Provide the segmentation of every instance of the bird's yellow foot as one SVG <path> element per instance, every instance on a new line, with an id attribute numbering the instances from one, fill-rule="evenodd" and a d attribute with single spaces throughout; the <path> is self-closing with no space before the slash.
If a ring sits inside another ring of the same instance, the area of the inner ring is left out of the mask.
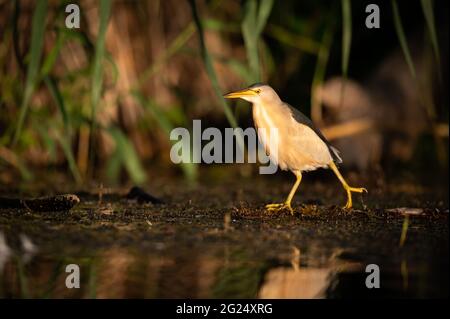
<path id="1" fill-rule="evenodd" d="M 345 188 L 347 192 L 347 202 L 345 206 L 342 208 L 347 209 L 351 209 L 352 207 L 352 198 L 351 193 L 354 192 L 361 193 L 365 192 L 368 193 L 367 189 L 365 188 L 361 188 L 349 187 L 349 186 Z"/>
<path id="2" fill-rule="evenodd" d="M 270 204 L 266 205 L 265 207 L 268 212 L 276 212 L 284 210 L 289 210 L 292 215 L 294 214 L 294 212 L 290 204 L 285 202 L 286 203 L 282 203 Z"/>

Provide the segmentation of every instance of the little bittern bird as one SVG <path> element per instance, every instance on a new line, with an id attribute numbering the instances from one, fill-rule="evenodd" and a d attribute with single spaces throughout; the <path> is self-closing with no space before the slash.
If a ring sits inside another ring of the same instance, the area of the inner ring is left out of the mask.
<path id="1" fill-rule="evenodd" d="M 277 154 L 271 154 L 269 139 L 263 137 L 261 141 L 269 155 L 274 158 L 282 170 L 290 170 L 296 175 L 296 181 L 284 203 L 266 205 L 266 209 L 273 211 L 287 209 L 292 213 L 291 201 L 301 181 L 303 171 L 310 171 L 320 168 L 331 168 L 334 172 L 343 186 L 347 194 L 347 204 L 343 207 L 349 210 L 352 206 L 352 192 L 367 192 L 366 188 L 357 188 L 349 186 L 340 173 L 335 163 L 341 163 L 342 161 L 337 150 L 333 147 L 313 124 L 311 120 L 290 105 L 282 101 L 278 95 L 269 85 L 261 84 L 255 84 L 245 89 L 225 94 L 224 98 L 240 98 L 253 103 L 253 117 L 255 125 L 258 129 L 263 128 L 265 132 L 271 132 L 275 127 L 277 134 Z"/>

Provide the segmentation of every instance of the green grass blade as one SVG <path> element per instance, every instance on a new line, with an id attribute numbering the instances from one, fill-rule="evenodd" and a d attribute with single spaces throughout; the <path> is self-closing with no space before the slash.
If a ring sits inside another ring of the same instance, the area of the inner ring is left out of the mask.
<path id="1" fill-rule="evenodd" d="M 139 157 L 132 143 L 128 139 L 126 135 L 117 127 L 113 127 L 108 130 L 116 142 L 116 146 L 115 155 L 119 158 L 121 163 L 124 167 L 132 180 L 136 184 L 141 184 L 145 182 L 147 178 L 144 170 L 141 165 Z"/>
<path id="2" fill-rule="evenodd" d="M 64 100 L 58 87 L 56 83 L 50 76 L 46 75 L 44 78 L 45 83 L 57 105 L 62 117 L 64 126 L 65 134 L 64 138 L 59 138 L 58 141 L 62 148 L 67 161 L 71 172 L 75 180 L 78 184 L 82 182 L 81 174 L 78 169 L 72 149 L 72 145 L 70 131 L 70 125 L 68 113 L 65 104 Z"/>
<path id="3" fill-rule="evenodd" d="M 258 36 L 257 36 L 256 32 L 257 27 L 256 22 L 256 17 L 257 5 L 256 0 L 250 0 L 245 2 L 244 7 L 244 17 L 242 23 L 242 33 L 246 50 L 248 62 L 249 64 L 252 76 L 252 82 L 260 82 L 259 57 L 257 43 Z"/>
<path id="4" fill-rule="evenodd" d="M 272 10 L 274 2 L 274 0 L 260 0 L 259 8 L 258 12 L 257 21 L 257 32 L 259 36 L 262 32 L 266 24 Z"/>
<path id="5" fill-rule="evenodd" d="M 69 118 L 65 103 L 57 84 L 53 78 L 47 75 L 45 76 L 44 77 L 44 83 L 45 83 L 61 114 L 61 115 L 66 132 L 69 132 Z"/>
<path id="6" fill-rule="evenodd" d="M 214 90 L 216 96 L 220 102 L 223 108 L 226 117 L 228 121 L 233 128 L 237 127 L 237 122 L 232 113 L 228 107 L 222 95 L 222 92 L 219 85 L 215 71 L 213 67 L 212 59 L 206 47 L 203 30 L 203 26 L 198 14 L 196 5 L 195 0 L 190 0 L 191 7 L 193 16 L 197 29 L 199 39 L 201 55 L 205 68 L 210 80 Z"/>
<path id="7" fill-rule="evenodd" d="M 133 90 L 140 86 L 147 80 L 159 71 L 167 62 L 170 58 L 182 49 L 191 38 L 194 34 L 196 29 L 194 22 L 190 22 L 175 38 L 160 56 L 156 58 L 156 61 L 147 69 L 140 75 L 134 86 Z M 216 9 L 220 5 L 222 1 L 220 0 L 214 0 L 211 5 L 212 10 Z M 208 21 L 208 25 L 213 29 L 219 25 L 213 21 Z"/>
<path id="8" fill-rule="evenodd" d="M 232 71 L 237 75 L 243 79 L 246 83 L 248 83 L 252 82 L 252 77 L 246 64 L 238 60 L 233 58 L 229 59 L 226 59 L 222 57 L 214 57 L 218 60 L 225 65 L 227 65 L 230 69 Z"/>
<path id="9" fill-rule="evenodd" d="M 241 31 L 240 24 L 231 22 L 227 20 L 223 21 L 218 19 L 210 18 L 211 19 L 205 18 L 207 19 L 203 19 L 203 24 L 205 28 L 205 29 L 215 31 L 216 31 L 239 34 Z"/>
<path id="10" fill-rule="evenodd" d="M 392 6 L 394 22 L 395 29 L 400 42 L 401 48 L 403 52 L 406 62 L 411 73 L 411 74 L 415 80 L 416 77 L 416 72 L 412 59 L 409 48 L 407 42 L 401 19 L 398 8 L 397 2 L 396 0 L 392 0 L 391 2 Z"/>
<path id="11" fill-rule="evenodd" d="M 174 128 L 170 119 L 161 111 L 159 106 L 155 103 L 147 99 L 141 94 L 137 92 L 133 93 L 134 98 L 150 112 L 152 116 L 157 122 L 160 127 L 165 133 L 169 139 L 171 132 Z M 187 180 L 191 182 L 195 181 L 198 175 L 198 166 L 194 163 L 190 163 L 189 159 L 185 159 L 181 164 L 181 168 Z M 193 151 L 196 152 L 195 148 Z"/>
<path id="12" fill-rule="evenodd" d="M 111 7 L 111 0 L 100 0 L 99 14 L 100 18 L 98 32 L 95 44 L 94 60 L 93 60 L 91 80 L 91 92 L 90 97 L 91 115 L 89 144 L 91 149 L 96 149 L 95 141 L 97 122 L 97 108 L 98 108 L 102 92 L 103 84 L 103 63 L 105 59 L 105 42 L 107 27 L 108 25 Z M 87 158 L 87 169 L 93 164 L 94 158 L 94 152 L 90 152 Z"/>
<path id="13" fill-rule="evenodd" d="M 141 85 L 148 79 L 160 70 L 170 58 L 184 47 L 185 45 L 195 32 L 195 25 L 191 22 L 171 43 L 168 47 L 157 59 L 153 64 L 140 75 L 137 81 L 136 87 Z"/>
<path id="14" fill-rule="evenodd" d="M 407 234 L 409 226 L 409 215 L 406 215 L 404 218 L 403 224 L 402 226 L 402 230 L 399 242 L 399 247 L 403 247 L 407 237 Z"/>
<path id="15" fill-rule="evenodd" d="M 147 99 L 141 94 L 136 91 L 132 93 L 133 96 L 138 102 L 140 104 L 146 109 L 149 110 L 152 115 L 166 135 L 170 136 L 170 133 L 173 128 L 173 126 L 167 116 L 162 112 L 161 111 L 158 105 L 152 101 L 148 99 Z"/>
<path id="16" fill-rule="evenodd" d="M 27 299 L 31 298 L 30 293 L 29 286 L 29 282 L 27 276 L 26 268 L 24 263 L 22 259 L 22 257 L 16 256 L 14 258 L 16 262 L 17 271 L 17 275 L 21 294 L 21 298 Z"/>
<path id="17" fill-rule="evenodd" d="M 221 104 L 224 111 L 226 117 L 229 123 L 233 128 L 237 128 L 237 121 L 232 113 L 229 108 L 222 94 L 213 65 L 211 56 L 208 51 L 205 44 L 202 21 L 199 18 L 196 6 L 195 0 L 190 0 L 190 2 L 193 18 L 195 22 L 199 39 L 201 55 L 205 68 L 214 90 L 215 95 Z M 244 138 L 242 134 L 238 133 L 236 136 L 236 141 L 240 151 L 244 154 L 245 147 Z"/>
<path id="18" fill-rule="evenodd" d="M 275 39 L 279 42 L 283 44 L 297 48 L 304 52 L 315 55 L 317 55 L 320 49 L 320 43 L 317 43 L 314 39 L 291 32 L 280 26 L 271 24 L 267 26 L 267 35 Z"/>
<path id="19" fill-rule="evenodd" d="M 41 74 L 44 76 L 48 75 L 52 69 L 57 59 L 65 40 L 65 33 L 61 32 L 58 32 L 58 34 L 55 45 L 53 47 L 50 51 L 45 58 L 43 63 L 42 65 L 42 69 Z"/>
<path id="20" fill-rule="evenodd" d="M 329 24 L 326 28 L 322 37 L 322 43 L 318 52 L 317 61 L 313 77 L 311 88 L 311 114 L 312 120 L 318 124 L 322 121 L 322 111 L 320 104 L 319 104 L 315 95 L 317 87 L 323 83 L 325 76 L 326 69 L 329 57 L 334 31 L 334 20 L 329 23 Z"/>
<path id="21" fill-rule="evenodd" d="M 342 51 L 341 70 L 345 81 L 346 77 L 347 79 L 350 54 L 352 34 L 352 25 L 351 8 L 351 4 L 350 0 L 341 0 L 342 10 Z"/>
<path id="22" fill-rule="evenodd" d="M 18 122 L 12 143 L 14 146 L 20 137 L 21 133 L 28 109 L 29 103 L 38 79 L 39 65 L 42 54 L 43 44 L 44 44 L 45 22 L 47 14 L 47 7 L 48 5 L 47 0 L 41 0 L 37 2 L 33 15 L 31 38 L 31 47 L 29 57 L 29 63 L 27 69 L 27 74 L 23 99 L 22 100 Z"/>
<path id="23" fill-rule="evenodd" d="M 273 0 L 263 0 L 259 1 L 259 6 L 257 0 L 247 0 L 244 5 L 244 16 L 241 27 L 246 49 L 248 62 L 252 72 L 253 82 L 257 82 L 261 81 L 260 61 L 258 43 L 262 32 L 267 22 L 269 16 L 273 7 Z"/>
<path id="24" fill-rule="evenodd" d="M 23 160 L 12 151 L 4 146 L 0 145 L 0 164 L 4 161 L 19 170 L 20 173 L 22 178 L 26 181 L 28 181 L 32 179 L 33 175 L 28 169 L 26 165 Z"/>
<path id="25" fill-rule="evenodd" d="M 417 89 L 420 102 L 424 107 L 426 112 L 433 131 L 433 135 L 435 142 L 437 154 L 439 161 L 442 165 L 447 162 L 445 150 L 445 146 L 442 140 L 438 136 L 435 128 L 436 124 L 436 112 L 434 103 L 426 97 L 424 85 L 427 83 L 420 83 L 420 79 L 418 79 L 416 71 L 411 55 L 407 42 L 396 0 L 391 0 L 395 27 L 405 59 L 411 74 L 414 80 Z"/>
<path id="26" fill-rule="evenodd" d="M 58 141 L 50 136 L 48 127 L 43 125 L 40 121 L 33 121 L 33 125 L 36 129 L 36 130 L 39 134 L 43 144 L 48 154 L 50 161 L 55 161 L 57 158 L 57 154 L 56 145 Z"/>
<path id="27" fill-rule="evenodd" d="M 93 65 L 92 80 L 91 100 L 92 114 L 92 126 L 94 126 L 96 122 L 96 113 L 98 104 L 100 99 L 103 82 L 103 62 L 105 54 L 105 40 L 107 27 L 111 8 L 111 2 L 108 0 L 100 0 L 100 18 L 99 29 L 96 42 L 95 49 L 95 53 Z"/>
<path id="28" fill-rule="evenodd" d="M 51 72 L 66 38 L 66 32 L 59 32 L 56 43 L 50 52 L 44 60 L 41 73 L 44 81 L 54 101 L 57 106 L 62 118 L 65 132 L 64 138 L 58 140 L 58 141 L 62 148 L 72 174 L 77 183 L 81 183 L 81 176 L 76 163 L 72 148 L 69 117 L 65 102 L 60 91 L 56 81 L 48 74 Z"/>
<path id="29" fill-rule="evenodd" d="M 440 79 L 441 77 L 441 61 L 436 29 L 435 25 L 435 21 L 433 9 L 433 4 L 432 0 L 421 0 L 421 3 L 425 18 L 429 35 L 436 61 L 438 67 L 437 67 L 439 74 Z"/>
<path id="30" fill-rule="evenodd" d="M 82 178 L 80 174 L 71 148 L 71 144 L 68 139 L 59 135 L 56 135 L 56 138 L 59 143 L 68 162 L 69 168 L 77 184 L 79 184 L 82 182 Z"/>
<path id="31" fill-rule="evenodd" d="M 106 167 L 106 175 L 111 182 L 116 183 L 117 183 L 119 178 L 120 172 L 122 165 L 122 157 L 119 151 L 116 150 L 109 158 Z"/>

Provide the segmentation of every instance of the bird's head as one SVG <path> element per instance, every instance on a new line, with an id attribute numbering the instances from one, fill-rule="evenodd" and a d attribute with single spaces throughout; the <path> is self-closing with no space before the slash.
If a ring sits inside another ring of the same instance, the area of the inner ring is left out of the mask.
<path id="1" fill-rule="evenodd" d="M 275 103 L 280 101 L 279 97 L 273 88 L 265 84 L 258 83 L 250 86 L 244 89 L 228 93 L 224 95 L 224 98 L 232 99 L 239 98 L 243 99 L 250 102 L 258 104 L 266 104 Z"/>

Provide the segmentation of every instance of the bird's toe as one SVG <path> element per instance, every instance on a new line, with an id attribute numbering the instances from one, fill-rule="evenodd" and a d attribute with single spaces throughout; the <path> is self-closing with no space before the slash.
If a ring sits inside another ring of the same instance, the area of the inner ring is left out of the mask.
<path id="1" fill-rule="evenodd" d="M 351 187 L 348 189 L 352 192 L 363 193 L 363 192 L 368 193 L 367 189 L 365 188 L 361 188 Z"/>
<path id="2" fill-rule="evenodd" d="M 283 209 L 284 204 L 276 203 L 274 204 L 267 204 L 265 207 L 268 212 L 275 212 Z"/>
<path id="3" fill-rule="evenodd" d="M 289 210 L 292 215 L 294 214 L 294 210 L 292 208 L 290 204 L 284 203 L 276 203 L 274 204 L 267 204 L 265 207 L 268 212 L 276 212 L 284 210 Z"/>

